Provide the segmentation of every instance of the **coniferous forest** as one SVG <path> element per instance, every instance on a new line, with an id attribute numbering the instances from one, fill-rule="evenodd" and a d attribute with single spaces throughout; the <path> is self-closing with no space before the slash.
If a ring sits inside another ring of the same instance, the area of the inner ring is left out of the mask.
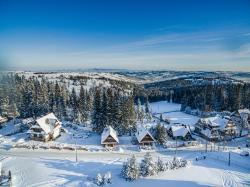
<path id="1" fill-rule="evenodd" d="M 181 79 L 142 85 L 138 85 L 119 81 L 112 80 L 112 86 L 108 87 L 101 86 L 97 86 L 86 89 L 80 84 L 78 87 L 71 87 L 62 81 L 52 81 L 44 76 L 38 77 L 34 76 L 29 78 L 13 73 L 9 73 L 1 75 L 0 84 L 0 115 L 16 118 L 27 118 L 32 117 L 36 118 L 50 112 L 54 112 L 59 119 L 79 123 L 91 122 L 94 131 L 101 133 L 106 126 L 110 125 L 120 133 L 118 134 L 130 133 L 135 130 L 136 125 L 136 121 L 141 121 L 144 117 L 150 113 L 148 103 L 151 102 L 165 100 L 182 104 L 182 110 L 188 107 L 202 111 L 233 111 L 242 108 L 250 108 L 250 84 L 246 82 L 234 81 L 233 80 L 214 83 L 210 79 L 198 84 L 188 82 Z M 80 77 L 70 77 L 76 81 Z M 141 105 L 145 105 L 145 110 Z"/>
<path id="2" fill-rule="evenodd" d="M 58 82 L 53 82 L 43 77 L 39 79 L 36 77 L 25 78 L 24 76 L 20 76 L 16 74 L 1 75 L 0 110 L 0 115 L 16 118 L 18 117 L 23 118 L 27 118 L 32 117 L 36 118 L 50 112 L 54 112 L 59 119 L 79 123 L 84 123 L 91 120 L 93 129 L 96 132 L 101 133 L 106 126 L 110 125 L 117 130 L 120 134 L 129 133 L 135 130 L 135 123 L 137 119 L 137 115 L 136 113 L 133 94 L 125 92 L 124 89 L 115 87 L 106 88 L 100 86 L 94 87 L 88 90 L 83 88 L 81 85 L 78 91 L 73 87 L 70 91 L 65 85 Z"/>

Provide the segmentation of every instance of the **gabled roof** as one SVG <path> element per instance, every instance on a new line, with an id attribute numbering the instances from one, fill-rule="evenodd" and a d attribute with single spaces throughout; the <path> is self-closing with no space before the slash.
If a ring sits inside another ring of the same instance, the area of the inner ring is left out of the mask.
<path id="1" fill-rule="evenodd" d="M 149 135 L 155 142 L 155 140 L 149 131 L 145 129 L 142 125 L 138 125 L 137 128 L 137 130 L 136 134 L 135 134 L 138 141 L 139 142 L 141 142 L 143 138 L 147 135 Z"/>
<path id="2" fill-rule="evenodd" d="M 172 134 L 173 132 L 173 137 L 179 137 L 182 136 L 180 137 L 185 137 L 189 131 L 189 130 L 184 126 L 178 125 L 180 126 L 171 126 Z"/>
<path id="3" fill-rule="evenodd" d="M 119 140 L 116 132 L 111 126 L 107 126 L 103 131 L 101 135 L 101 144 L 103 144 L 106 139 L 107 139 L 109 135 L 114 138 L 117 143 L 119 143 Z"/>
<path id="4" fill-rule="evenodd" d="M 241 115 L 241 113 L 250 114 L 250 110 L 246 108 L 244 109 L 239 109 L 238 111 Z"/>
<path id="5" fill-rule="evenodd" d="M 55 123 L 58 121 L 59 122 L 58 118 L 52 113 L 51 113 L 49 114 L 48 114 L 36 120 L 37 124 L 41 127 L 46 134 L 51 132 L 55 127 Z"/>
<path id="6" fill-rule="evenodd" d="M 222 117 L 217 115 L 218 116 L 205 118 L 200 119 L 207 124 L 209 124 L 209 125 L 214 127 L 225 128 L 228 123 L 230 119 L 231 118 L 226 117 Z"/>
<path id="7" fill-rule="evenodd" d="M 22 123 L 25 124 L 33 123 L 35 121 L 32 117 L 30 118 L 26 118 L 22 120 Z"/>

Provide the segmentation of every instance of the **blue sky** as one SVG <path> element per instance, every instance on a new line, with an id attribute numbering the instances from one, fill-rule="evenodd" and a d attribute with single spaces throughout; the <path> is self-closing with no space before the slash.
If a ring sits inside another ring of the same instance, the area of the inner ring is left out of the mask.
<path id="1" fill-rule="evenodd" d="M 223 70 L 250 71 L 250 0 L 212 0 L 208 1 L 192 0 L 167 0 L 163 1 L 157 0 L 119 0 L 114 1 L 108 0 L 74 0 L 68 1 L 50 0 L 0 0 L 0 68 L 19 69 L 25 70 L 94 68 L 116 68 L 142 70 L 157 70 L 161 69 L 182 70 Z"/>

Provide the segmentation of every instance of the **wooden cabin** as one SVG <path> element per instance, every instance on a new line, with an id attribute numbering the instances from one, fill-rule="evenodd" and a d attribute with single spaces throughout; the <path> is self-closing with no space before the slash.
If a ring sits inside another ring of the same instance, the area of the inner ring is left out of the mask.
<path id="1" fill-rule="evenodd" d="M 107 126 L 109 127 L 106 127 L 103 131 L 101 135 L 101 144 L 105 147 L 115 147 L 118 143 L 119 145 L 119 140 L 117 134 L 117 133 L 111 126 Z"/>
<path id="2" fill-rule="evenodd" d="M 52 113 L 49 114 L 44 116 L 36 120 L 35 122 L 30 128 L 28 132 L 30 136 L 30 139 L 40 141 L 46 141 L 53 140 L 60 136 L 61 128 L 61 123 L 56 116 Z"/>
<path id="3" fill-rule="evenodd" d="M 152 146 L 155 142 L 155 140 L 149 131 L 148 131 L 142 126 L 138 126 L 137 129 L 137 131 L 135 135 L 139 145 L 146 146 Z"/>

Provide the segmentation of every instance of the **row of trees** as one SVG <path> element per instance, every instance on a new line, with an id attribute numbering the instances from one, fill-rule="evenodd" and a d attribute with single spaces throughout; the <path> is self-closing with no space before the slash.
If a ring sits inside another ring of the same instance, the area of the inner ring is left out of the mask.
<path id="1" fill-rule="evenodd" d="M 125 162 L 123 164 L 121 172 L 121 177 L 125 179 L 126 180 L 132 181 L 137 179 L 141 176 L 145 177 L 150 176 L 156 175 L 157 173 L 172 169 L 176 169 L 187 166 L 187 161 L 182 159 L 178 159 L 175 157 L 171 160 L 167 162 L 165 162 L 160 158 L 155 162 L 153 159 L 152 155 L 148 152 L 149 153 L 146 153 L 140 164 L 137 161 L 135 156 L 134 155 L 129 159 Z"/>
<path id="2" fill-rule="evenodd" d="M 169 100 L 167 101 L 173 100 L 173 102 L 180 103 L 182 104 L 184 109 L 188 106 L 194 109 L 198 109 L 201 111 L 222 111 L 226 110 L 229 111 L 233 111 L 237 110 L 241 108 L 250 108 L 250 84 L 246 82 L 227 80 L 222 80 L 217 83 L 213 79 L 205 81 L 199 84 L 191 82 L 187 80 L 179 79 L 171 80 L 145 85 L 146 90 L 141 89 L 137 96 L 144 97 L 148 97 L 150 101 Z"/>

